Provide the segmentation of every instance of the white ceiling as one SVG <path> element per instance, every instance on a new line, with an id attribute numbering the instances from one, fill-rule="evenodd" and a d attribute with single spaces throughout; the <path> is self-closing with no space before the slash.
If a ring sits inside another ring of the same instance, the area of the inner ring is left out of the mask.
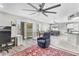
<path id="1" fill-rule="evenodd" d="M 57 22 L 61 22 L 69 20 L 67 18 L 67 17 L 72 14 L 78 12 L 79 12 L 79 3 L 62 3 L 60 7 L 52 9 L 51 10 L 51 11 L 55 11 L 58 13 L 56 14 L 48 14 L 48 17 L 45 16 L 40 13 L 39 13 L 32 15 L 28 15 L 32 13 L 31 11 L 24 11 L 21 9 L 33 9 L 33 8 L 25 3 L 3 3 L 2 6 L 3 4 L 4 8 L 0 8 L 0 11 L 6 12 L 12 14 L 21 16 L 30 18 L 31 19 L 32 19 L 45 22 L 47 23 L 51 23 L 52 21 L 52 24 L 54 20 Z M 58 3 L 46 3 L 44 8 L 46 8 L 57 4 Z M 36 3 L 33 3 L 33 5 L 34 5 L 38 8 L 39 8 L 38 5 L 40 4 Z"/>

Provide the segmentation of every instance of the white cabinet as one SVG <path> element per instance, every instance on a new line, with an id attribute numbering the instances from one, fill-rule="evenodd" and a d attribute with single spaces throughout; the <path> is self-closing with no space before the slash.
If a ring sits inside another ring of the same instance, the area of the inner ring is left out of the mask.
<path id="1" fill-rule="evenodd" d="M 17 35 L 17 46 L 23 45 L 22 35 Z"/>
<path id="2" fill-rule="evenodd" d="M 68 41 L 71 45 L 76 46 L 78 46 L 79 44 L 79 35 L 77 34 L 68 34 Z"/>

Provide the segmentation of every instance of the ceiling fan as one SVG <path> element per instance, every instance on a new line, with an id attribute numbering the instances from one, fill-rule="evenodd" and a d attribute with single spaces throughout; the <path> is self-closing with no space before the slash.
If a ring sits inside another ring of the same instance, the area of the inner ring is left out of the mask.
<path id="1" fill-rule="evenodd" d="M 44 9 L 45 3 L 43 3 L 39 4 L 39 8 L 38 8 L 32 4 L 30 3 L 26 3 L 33 8 L 34 8 L 34 10 L 22 9 L 22 10 L 27 11 L 31 11 L 35 12 L 29 15 L 37 14 L 35 13 L 40 12 L 44 15 L 47 16 L 49 16 L 45 13 L 51 13 L 56 14 L 56 12 L 48 11 L 48 10 L 61 6 L 61 4 L 58 4 Z"/>

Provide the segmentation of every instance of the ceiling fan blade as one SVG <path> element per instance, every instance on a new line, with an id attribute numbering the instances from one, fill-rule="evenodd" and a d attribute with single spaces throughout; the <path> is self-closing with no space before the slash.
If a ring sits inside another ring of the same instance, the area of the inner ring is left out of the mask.
<path id="1" fill-rule="evenodd" d="M 38 8 L 37 8 L 33 5 L 30 3 L 26 3 L 35 9 L 38 10 Z"/>
<path id="2" fill-rule="evenodd" d="M 32 14 L 28 14 L 30 15 L 37 14 L 35 13 L 30 13 Z"/>
<path id="3" fill-rule="evenodd" d="M 27 9 L 23 9 L 21 10 L 28 11 L 37 11 L 35 10 L 31 10 Z"/>
<path id="4" fill-rule="evenodd" d="M 46 3 L 42 3 L 40 6 L 40 9 L 43 9 L 45 4 Z"/>
<path id="5" fill-rule="evenodd" d="M 47 17 L 49 16 L 47 15 L 43 12 L 44 13 L 41 13 Z"/>
<path id="6" fill-rule="evenodd" d="M 57 4 L 57 5 L 50 7 L 49 7 L 43 10 L 48 10 L 54 8 L 61 6 L 61 4 Z"/>
<path id="7" fill-rule="evenodd" d="M 43 12 L 48 13 L 52 13 L 56 14 L 56 12 L 46 11 Z"/>

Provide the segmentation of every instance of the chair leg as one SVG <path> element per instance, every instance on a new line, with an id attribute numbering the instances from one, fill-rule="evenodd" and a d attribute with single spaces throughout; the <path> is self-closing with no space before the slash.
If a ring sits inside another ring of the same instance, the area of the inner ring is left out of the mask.
<path id="1" fill-rule="evenodd" d="M 7 53 L 9 53 L 8 49 L 6 49 Z"/>
<path id="2" fill-rule="evenodd" d="M 2 52 L 2 47 L 0 47 L 0 52 Z"/>
<path id="3" fill-rule="evenodd" d="M 8 52 L 6 53 L 9 53 L 8 48 L 9 50 L 8 46 L 7 46 L 2 49 Z"/>

